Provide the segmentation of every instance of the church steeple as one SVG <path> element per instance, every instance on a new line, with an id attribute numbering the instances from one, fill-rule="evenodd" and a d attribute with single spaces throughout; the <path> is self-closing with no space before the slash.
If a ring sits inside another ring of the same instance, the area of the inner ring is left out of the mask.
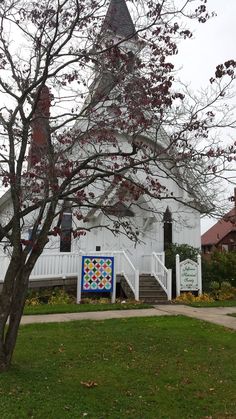
<path id="1" fill-rule="evenodd" d="M 111 0 L 104 21 L 102 28 L 104 32 L 110 31 L 115 35 L 124 39 L 133 37 L 137 39 L 136 30 L 126 3 L 126 0 Z"/>
<path id="2" fill-rule="evenodd" d="M 106 47 L 105 41 L 113 41 L 114 45 L 119 44 L 118 49 L 127 54 L 127 63 L 126 73 L 131 72 L 133 67 L 134 55 L 138 53 L 142 46 L 140 42 L 128 8 L 125 0 L 110 0 L 109 6 L 102 25 L 100 36 L 101 36 L 100 41 L 102 46 Z M 120 71 L 120 58 L 118 53 L 116 62 L 112 62 L 111 58 L 113 51 L 112 46 L 108 54 L 108 56 L 99 61 L 99 65 L 95 65 L 95 75 L 94 80 L 90 87 L 90 95 L 86 102 L 86 106 L 90 101 L 94 106 L 99 102 L 109 95 L 109 94 L 117 84 L 117 76 Z"/>

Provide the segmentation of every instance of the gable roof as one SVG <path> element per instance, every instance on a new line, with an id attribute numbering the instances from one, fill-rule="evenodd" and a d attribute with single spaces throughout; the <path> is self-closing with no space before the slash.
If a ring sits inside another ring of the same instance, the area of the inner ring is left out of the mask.
<path id="1" fill-rule="evenodd" d="M 136 38 L 137 37 L 135 27 L 133 22 L 125 0 L 111 0 L 103 24 L 102 29 L 105 31 L 110 31 L 122 38 L 129 38 L 133 36 Z"/>
<path id="2" fill-rule="evenodd" d="M 216 245 L 225 237 L 231 232 L 235 231 L 236 233 L 236 207 L 233 208 L 233 209 L 223 216 L 221 220 L 220 220 L 207 231 L 202 235 L 201 240 L 203 246 L 206 245 Z"/>

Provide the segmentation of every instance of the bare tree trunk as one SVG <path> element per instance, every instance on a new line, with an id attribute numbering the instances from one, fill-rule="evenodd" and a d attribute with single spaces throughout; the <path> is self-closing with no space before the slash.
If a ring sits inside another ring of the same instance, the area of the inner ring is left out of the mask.
<path id="1" fill-rule="evenodd" d="M 9 282 L 13 282 L 14 289 L 11 296 L 7 291 L 7 286 L 3 291 L 1 297 L 1 301 L 3 309 L 1 310 L 0 329 L 1 333 L 0 338 L 0 372 L 8 369 L 11 363 L 12 357 L 16 342 L 19 327 L 21 318 L 23 313 L 24 306 L 27 294 L 30 271 L 24 266 L 24 267 L 19 270 L 15 278 L 11 278 Z"/>
<path id="2" fill-rule="evenodd" d="M 54 217 L 56 203 L 52 203 L 47 215 L 43 228 L 37 241 L 37 246 L 29 253 L 17 249 L 11 260 L 6 274 L 2 293 L 0 296 L 0 372 L 9 369 L 15 347 L 20 323 L 23 312 L 28 289 L 29 279 L 31 273 L 48 240 L 48 232 Z M 9 319 L 9 325 L 6 324 Z"/>

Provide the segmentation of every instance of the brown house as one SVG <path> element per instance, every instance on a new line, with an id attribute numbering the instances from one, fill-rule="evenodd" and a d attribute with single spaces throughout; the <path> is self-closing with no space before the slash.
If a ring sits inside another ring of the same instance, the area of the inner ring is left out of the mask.
<path id="1" fill-rule="evenodd" d="M 226 214 L 213 226 L 201 236 L 201 240 L 202 250 L 204 254 L 210 253 L 215 250 L 224 251 L 236 251 L 236 187 L 234 190 L 234 197 L 230 200 L 234 201 L 234 207 Z"/>

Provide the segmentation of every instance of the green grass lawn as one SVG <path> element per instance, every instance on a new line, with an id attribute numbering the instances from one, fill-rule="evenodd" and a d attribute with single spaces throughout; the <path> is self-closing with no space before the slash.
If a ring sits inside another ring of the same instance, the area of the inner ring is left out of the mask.
<path id="1" fill-rule="evenodd" d="M 187 304 L 193 307 L 235 307 L 236 305 L 236 300 L 223 300 L 223 301 L 205 302 L 196 302 Z M 235 417 L 236 419 L 236 416 Z"/>
<path id="2" fill-rule="evenodd" d="M 141 309 L 146 308 L 152 308 L 152 306 L 148 304 L 134 303 L 125 303 L 123 304 L 56 304 L 54 305 L 44 304 L 33 306 L 26 306 L 24 310 L 24 315 L 48 314 L 63 313 L 86 312 L 100 311 L 117 310 Z"/>
<path id="3" fill-rule="evenodd" d="M 100 321 L 81 321 L 68 323 L 27 325 L 20 328 L 19 337 L 12 367 L 8 372 L 0 375 L 0 393 L 1 419 L 22 419 L 26 418 L 47 419 L 83 418 L 104 419 L 168 419 L 211 418 L 216 419 L 235 418 L 236 406 L 236 336 L 235 332 L 207 323 L 188 318 L 178 316 L 173 317 L 138 318 Z"/>

